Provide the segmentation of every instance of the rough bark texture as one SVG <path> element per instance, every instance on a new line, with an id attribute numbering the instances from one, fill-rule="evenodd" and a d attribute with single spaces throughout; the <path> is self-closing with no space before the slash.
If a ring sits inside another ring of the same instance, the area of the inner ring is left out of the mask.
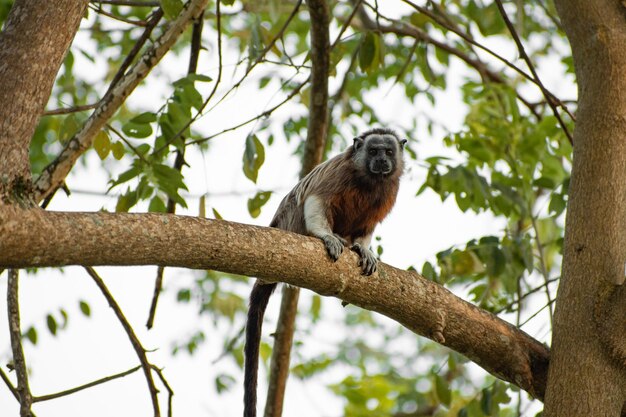
<path id="1" fill-rule="evenodd" d="M 543 398 L 549 352 L 546 347 L 515 327 L 455 296 L 451 292 L 413 272 L 400 270 L 380 263 L 378 272 L 369 277 L 360 275 L 357 255 L 347 250 L 335 264 L 329 261 L 321 240 L 275 229 L 229 222 L 163 214 L 89 213 L 48 212 L 37 209 L 26 210 L 0 203 L 0 267 L 20 267 L 79 265 L 158 265 L 217 270 L 257 277 L 269 281 L 280 277 L 283 282 L 310 289 L 322 295 L 337 297 L 347 302 L 388 316 L 418 334 L 436 339 L 452 349 L 463 354 L 493 374 L 517 385 L 539 398 Z"/>
<path id="2" fill-rule="evenodd" d="M 626 254 L 626 79 L 624 75 L 626 63 L 626 9 L 620 1 L 557 1 L 557 7 L 572 48 L 578 84 L 579 102 L 574 140 L 574 156 L 568 206 L 562 277 L 555 310 L 553 344 L 545 411 L 545 416 L 619 416 L 626 398 L 626 302 L 623 285 Z"/>
<path id="3" fill-rule="evenodd" d="M 50 95 L 55 77 L 87 7 L 88 0 L 59 0 L 52 2 L 48 0 L 16 0 L 7 18 L 3 31 L 0 36 L 0 150 L 0 198 L 12 201 L 19 200 L 26 200 L 30 193 L 32 185 L 28 152 L 31 138 Z"/>

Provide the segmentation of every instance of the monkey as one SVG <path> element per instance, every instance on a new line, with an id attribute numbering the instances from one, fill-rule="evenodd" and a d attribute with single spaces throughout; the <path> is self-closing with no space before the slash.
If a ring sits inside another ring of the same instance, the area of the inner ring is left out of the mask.
<path id="1" fill-rule="evenodd" d="M 377 270 L 377 257 L 369 248 L 374 229 L 387 215 L 395 203 L 399 186 L 399 181 L 404 169 L 403 150 L 407 140 L 401 139 L 395 131 L 387 128 L 374 128 L 355 137 L 352 144 L 343 152 L 319 165 L 297 183 L 281 202 L 270 224 L 273 227 L 321 239 L 332 262 L 337 261 L 346 246 L 357 253 L 360 259 L 359 264 L 363 275 L 371 275 Z M 244 356 L 244 417 L 255 417 L 259 353 L 263 317 L 270 297 L 277 285 L 257 280 L 251 292 L 246 326 Z"/>

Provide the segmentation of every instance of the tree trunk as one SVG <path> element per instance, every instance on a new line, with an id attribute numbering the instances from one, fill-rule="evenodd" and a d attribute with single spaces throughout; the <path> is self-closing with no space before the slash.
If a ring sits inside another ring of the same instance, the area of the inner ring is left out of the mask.
<path id="1" fill-rule="evenodd" d="M 32 186 L 29 157 L 29 149 L 30 141 L 50 95 L 59 68 L 87 7 L 88 0 L 16 0 L 7 18 L 3 31 L 0 36 L 0 200 L 28 202 L 31 197 Z"/>
<path id="2" fill-rule="evenodd" d="M 626 297 L 623 284 L 626 255 L 626 76 L 626 8 L 618 1 L 561 1 L 556 4 L 572 48 L 578 84 L 579 102 L 574 140 L 574 155 L 567 216 L 562 277 L 557 299 L 552 349 L 544 415 L 548 417 L 619 416 L 626 398 Z"/>

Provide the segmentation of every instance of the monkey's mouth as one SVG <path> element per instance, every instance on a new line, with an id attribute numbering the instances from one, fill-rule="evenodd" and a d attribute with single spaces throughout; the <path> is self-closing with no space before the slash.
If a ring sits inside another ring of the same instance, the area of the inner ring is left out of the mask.
<path id="1" fill-rule="evenodd" d="M 378 175 L 383 176 L 389 175 L 392 171 L 392 169 L 391 168 L 388 168 L 384 169 L 371 169 L 371 173 L 378 176 Z"/>

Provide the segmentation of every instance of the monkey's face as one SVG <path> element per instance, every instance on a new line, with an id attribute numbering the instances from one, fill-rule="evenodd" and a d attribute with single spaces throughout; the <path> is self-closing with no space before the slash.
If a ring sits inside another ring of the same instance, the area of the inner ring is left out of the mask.
<path id="1" fill-rule="evenodd" d="M 382 178 L 387 177 L 402 169 L 402 147 L 405 141 L 401 141 L 394 135 L 385 133 L 383 134 L 370 134 L 364 138 L 355 138 L 354 146 L 356 151 L 355 158 L 355 162 L 359 165 L 371 176 Z"/>

